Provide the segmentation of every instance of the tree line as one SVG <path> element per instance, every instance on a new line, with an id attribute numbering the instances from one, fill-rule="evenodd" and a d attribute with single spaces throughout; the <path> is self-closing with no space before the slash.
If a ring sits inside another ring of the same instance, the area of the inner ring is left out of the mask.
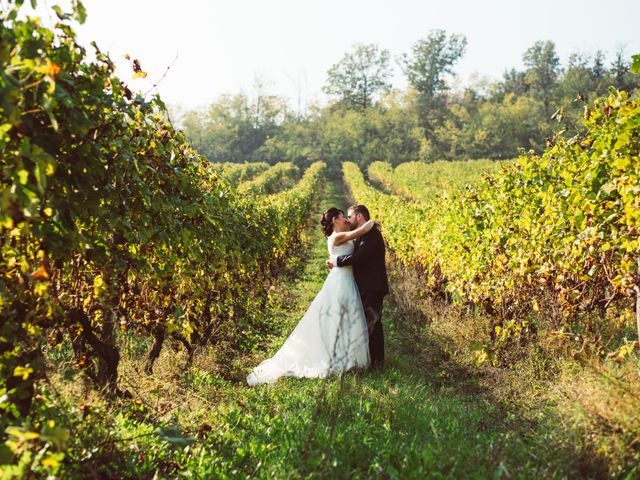
<path id="1" fill-rule="evenodd" d="M 522 150 L 542 151 L 548 138 L 561 131 L 573 135 L 580 130 L 578 118 L 586 105 L 606 93 L 610 86 L 633 93 L 640 89 L 640 77 L 630 73 L 630 58 L 622 48 L 615 52 L 612 61 L 607 63 L 605 53 L 599 50 L 592 54 L 573 53 L 562 66 L 553 41 L 537 41 L 522 54 L 523 68 L 506 70 L 499 81 L 479 81 L 460 90 L 451 88 L 456 65 L 466 52 L 466 36 L 434 30 L 396 59 L 409 84 L 405 90 L 391 88 L 391 52 L 374 44 L 357 44 L 329 69 L 323 90 L 331 100 L 325 105 L 311 104 L 305 113 L 291 109 L 285 98 L 267 93 L 263 82 L 257 82 L 253 97 L 243 93 L 222 95 L 204 111 L 188 111 L 181 117 L 181 124 L 192 145 L 212 162 L 269 162 L 289 161 L 304 167 L 321 158 L 335 167 L 347 159 L 363 166 L 375 161 L 385 161 L 394 165 L 407 161 L 428 161 L 473 158 L 507 159 L 515 156 Z"/>

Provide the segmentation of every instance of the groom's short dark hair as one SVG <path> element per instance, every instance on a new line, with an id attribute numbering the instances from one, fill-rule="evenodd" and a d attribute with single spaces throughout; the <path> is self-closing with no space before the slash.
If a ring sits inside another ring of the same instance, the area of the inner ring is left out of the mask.
<path id="1" fill-rule="evenodd" d="M 355 216 L 356 214 L 361 213 L 365 219 L 366 221 L 370 220 L 370 216 L 369 211 L 366 206 L 362 205 L 352 205 L 349 209 Z"/>

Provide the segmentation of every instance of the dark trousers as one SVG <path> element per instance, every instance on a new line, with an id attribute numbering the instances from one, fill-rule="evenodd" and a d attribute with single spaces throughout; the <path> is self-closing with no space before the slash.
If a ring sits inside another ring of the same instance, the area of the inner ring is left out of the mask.
<path id="1" fill-rule="evenodd" d="M 368 327 L 369 337 L 369 349 L 372 368 L 382 368 L 384 363 L 384 334 L 381 319 L 383 304 L 383 295 L 376 293 L 367 293 L 361 296 L 363 306 Z"/>

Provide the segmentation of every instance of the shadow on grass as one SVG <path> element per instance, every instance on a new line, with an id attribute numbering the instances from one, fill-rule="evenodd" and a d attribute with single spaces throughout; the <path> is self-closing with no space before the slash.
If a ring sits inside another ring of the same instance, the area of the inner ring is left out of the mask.
<path id="1" fill-rule="evenodd" d="M 388 306 L 386 318 L 393 338 L 391 355 L 395 356 L 398 368 L 402 375 L 419 377 L 444 395 L 453 395 L 472 405 L 481 405 L 486 416 L 475 425 L 489 431 L 502 431 L 507 437 L 519 439 L 516 445 L 502 445 L 504 458 L 522 458 L 513 447 L 525 450 L 535 476 L 550 477 L 609 478 L 608 460 L 584 439 L 587 433 L 566 425 L 551 403 L 537 396 L 536 392 L 528 390 L 532 379 L 522 379 L 522 384 L 517 386 L 518 372 L 488 367 L 476 368 L 467 361 L 463 362 L 462 343 L 468 348 L 474 337 L 477 342 L 487 335 L 483 324 L 474 322 L 470 315 L 462 309 L 448 305 L 444 301 L 421 297 L 419 282 L 413 274 L 394 265 L 393 270 L 396 281 L 392 283 L 392 305 Z M 444 320 L 451 330 L 444 335 L 437 335 L 431 327 L 433 323 Z M 469 337 L 462 342 L 451 341 L 451 337 L 457 335 Z M 545 383 L 534 380 L 539 387 Z M 507 382 L 515 385 L 500 385 Z M 513 395 L 514 390 L 521 390 Z"/>

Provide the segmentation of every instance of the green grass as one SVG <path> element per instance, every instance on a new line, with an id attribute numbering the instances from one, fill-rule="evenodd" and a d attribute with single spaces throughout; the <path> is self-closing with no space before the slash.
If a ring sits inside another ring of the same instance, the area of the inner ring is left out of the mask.
<path id="1" fill-rule="evenodd" d="M 228 385 L 234 396 L 206 419 L 213 429 L 199 447 L 207 460 L 194 464 L 190 461 L 182 467 L 198 477 L 221 476 L 244 476 L 266 478 L 437 478 L 534 476 L 543 466 L 536 466 L 523 440 L 509 431 L 500 421 L 498 409 L 482 401 L 445 392 L 433 386 L 413 360 L 400 349 L 396 312 L 387 305 L 384 318 L 387 337 L 388 367 L 383 373 L 359 372 L 325 380 L 283 379 L 275 384 L 251 389 L 240 385 Z M 277 350 L 319 290 L 325 277 L 326 240 L 318 234 L 302 276 L 290 288 L 295 303 L 282 319 L 283 334 L 274 340 L 262 357 L 266 358 Z M 335 186 L 331 184 L 319 210 L 333 205 L 344 206 L 344 200 Z"/>
<path id="2" fill-rule="evenodd" d="M 73 432 L 79 440 L 67 455 L 69 477 L 105 476 L 159 478 L 559 478 L 567 476 L 590 477 L 589 472 L 578 471 L 570 449 L 556 449 L 546 425 L 523 434 L 515 420 L 481 394 L 462 394 L 442 383 L 439 370 L 426 367 L 415 355 L 416 345 L 406 336 L 407 322 L 387 300 L 383 317 L 387 351 L 387 368 L 382 372 L 353 372 L 323 380 L 285 378 L 272 385 L 248 388 L 243 379 L 253 366 L 277 351 L 320 289 L 327 273 L 324 263 L 327 256 L 326 240 L 315 221 L 306 262 L 291 261 L 297 273 L 276 287 L 266 313 L 282 328 L 266 339 L 259 351 L 234 361 L 235 374 L 220 374 L 215 369 L 215 348 L 196 359 L 190 368 L 180 367 L 181 357 L 168 349 L 163 353 L 153 377 L 135 379 L 136 361 L 125 362 L 123 378 L 137 385 L 134 393 L 142 399 L 119 406 L 92 406 Z M 315 216 L 331 205 L 346 207 L 339 182 L 329 183 Z M 80 415 L 79 405 L 69 405 L 67 415 Z"/>

